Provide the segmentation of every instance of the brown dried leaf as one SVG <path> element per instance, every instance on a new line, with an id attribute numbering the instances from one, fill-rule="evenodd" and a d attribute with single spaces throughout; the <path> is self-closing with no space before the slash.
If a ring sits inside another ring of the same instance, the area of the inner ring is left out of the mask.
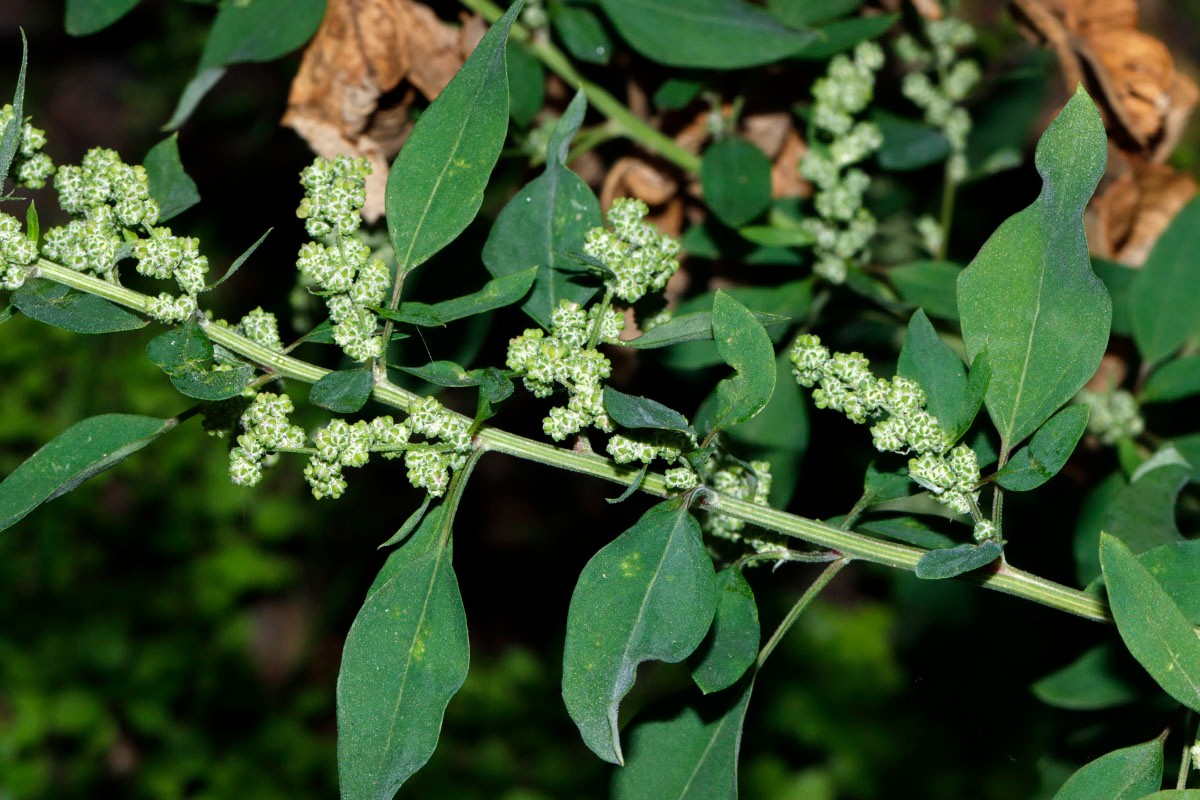
<path id="1" fill-rule="evenodd" d="M 1139 267 L 1144 263 L 1155 243 L 1177 213 L 1197 192 L 1197 183 L 1191 175 L 1177 172 L 1167 165 L 1137 161 L 1123 174 L 1103 188 L 1090 205 L 1087 214 L 1088 239 L 1094 253 L 1132 267 Z"/>
<path id="2" fill-rule="evenodd" d="M 604 180 L 600 197 L 602 207 L 607 208 L 619 197 L 633 197 L 643 200 L 651 209 L 646 219 L 670 235 L 678 235 L 682 227 L 684 203 L 678 180 L 639 156 L 627 156 L 619 159 L 611 166 Z"/>
<path id="3" fill-rule="evenodd" d="M 397 152 L 411 129 L 408 111 L 419 90 L 428 100 L 437 96 L 461 66 L 487 28 L 480 19 L 470 18 L 461 29 L 445 24 L 427 6 L 407 0 L 330 0 L 321 26 L 306 50 L 289 95 L 288 109 L 281 123 L 295 129 L 317 154 L 327 158 L 342 154 L 367 157 L 374 171 L 367 184 L 367 203 L 362 213 L 369 222 L 382 216 L 388 159 Z M 407 80 L 409 88 L 396 91 Z"/>

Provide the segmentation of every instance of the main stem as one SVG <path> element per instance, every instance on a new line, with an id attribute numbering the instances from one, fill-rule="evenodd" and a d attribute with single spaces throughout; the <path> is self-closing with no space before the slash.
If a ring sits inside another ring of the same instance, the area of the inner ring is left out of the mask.
<path id="1" fill-rule="evenodd" d="M 912 572 L 926 551 L 834 527 L 820 522 L 708 491 L 700 507 L 843 554 L 846 559 L 862 560 Z M 617 464 L 596 454 L 572 451 L 485 425 L 479 429 L 474 442 L 481 452 L 498 452 L 629 486 L 635 481 L 638 471 Z M 1099 598 L 998 562 L 986 568 L 961 576 L 963 580 L 1096 621 L 1112 621 L 1106 604 Z M 260 345 L 226 326 L 201 322 L 209 338 L 232 352 L 256 363 L 279 378 L 289 378 L 312 384 L 331 371 Z M 48 279 L 143 313 L 149 306 L 151 297 L 42 259 L 37 264 L 33 276 Z M 373 389 L 374 400 L 406 412 L 421 397 L 380 378 Z M 669 493 L 662 474 L 646 474 L 639 491 L 665 498 Z"/>
<path id="2" fill-rule="evenodd" d="M 701 159 L 655 128 L 635 116 L 627 107 L 601 87 L 583 77 L 563 52 L 551 43 L 534 36 L 518 23 L 511 27 L 510 38 L 527 44 L 533 54 L 547 67 L 569 85 L 583 91 L 589 103 L 614 125 L 618 133 L 636 141 L 644 147 L 689 173 L 699 173 Z M 493 23 L 503 15 L 504 10 L 489 0 L 460 0 L 461 4 Z"/>

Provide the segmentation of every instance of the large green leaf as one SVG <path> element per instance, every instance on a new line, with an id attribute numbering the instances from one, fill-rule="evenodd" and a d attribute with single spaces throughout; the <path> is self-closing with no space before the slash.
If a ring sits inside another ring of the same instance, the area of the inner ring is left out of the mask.
<path id="1" fill-rule="evenodd" d="M 925 392 L 928 410 L 956 440 L 972 421 L 966 415 L 974 416 L 974 410 L 968 408 L 967 395 L 967 370 L 961 359 L 940 337 L 923 310 L 918 309 L 911 318 L 897 365 L 898 374 L 916 381 Z"/>
<path id="2" fill-rule="evenodd" d="M 638 665 L 648 659 L 676 663 L 686 658 L 699 646 L 711 624 L 716 609 L 716 583 L 714 569 L 702 543 L 699 525 L 679 501 L 666 501 L 651 508 L 631 527 L 593 557 L 583 569 L 570 602 L 563 661 L 563 698 L 568 711 L 589 748 L 607 762 L 623 763 L 617 720 L 620 702 L 632 687 Z"/>
<path id="3" fill-rule="evenodd" d="M 613 800 L 737 800 L 738 760 L 743 725 L 754 682 L 747 680 L 743 689 L 703 699 L 696 708 L 686 706 L 671 718 L 638 723 L 631 735 L 630 758 L 627 764 L 614 775 L 612 794 Z"/>
<path id="4" fill-rule="evenodd" d="M 150 194 L 159 206 L 158 223 L 165 222 L 199 202 L 201 198 L 196 185 L 184 169 L 178 151 L 178 134 L 173 134 L 154 146 L 147 154 L 144 160 L 144 164 L 149 182 Z"/>
<path id="5" fill-rule="evenodd" d="M 1146 382 L 1139 398 L 1140 402 L 1145 403 L 1173 401 L 1200 393 L 1200 356 L 1189 356 L 1168 361 L 1155 369 Z"/>
<path id="6" fill-rule="evenodd" d="M 735 370 L 735 375 L 721 381 L 717 387 L 718 407 L 713 427 L 722 429 L 745 422 L 753 417 L 767 405 L 774 390 L 776 379 L 775 355 L 771 342 L 763 326 L 747 308 L 727 293 L 718 290 L 713 302 L 712 323 L 713 334 L 717 349 L 725 363 Z"/>
<path id="7" fill-rule="evenodd" d="M 1081 88 L 1047 129 L 1038 144 L 1035 163 L 1045 185 L 1034 203 L 1002 223 L 958 280 L 958 305 L 967 353 L 970 359 L 987 346 L 992 375 L 985 403 L 1007 449 L 1013 447 L 1044 422 L 1092 377 L 1107 346 L 1112 305 L 1104 285 L 1091 271 L 1082 217 L 1083 210 L 1105 168 L 1108 141 L 1096 108 Z"/>
<path id="8" fill-rule="evenodd" d="M 519 0 L 493 25 L 453 79 L 418 120 L 389 173 L 385 198 L 388 228 L 401 276 L 418 266 L 458 236 L 475 217 L 481 205 L 485 188 L 505 140 L 509 118 L 509 103 L 506 72 L 506 42 L 512 24 L 523 5 Z"/>
<path id="9" fill-rule="evenodd" d="M 112 467 L 176 426 L 177 420 L 125 414 L 104 414 L 79 421 L 47 443 L 0 482 L 0 531 L 10 527 L 38 506 L 70 491 L 89 478 Z"/>
<path id="10" fill-rule="evenodd" d="M 600 0 L 601 5 L 622 37 L 639 53 L 657 62 L 671 66 L 711 69 L 737 69 L 765 64 L 794 55 L 819 41 L 815 31 L 788 28 L 762 9 L 741 0 Z"/>
<path id="11" fill-rule="evenodd" d="M 1120 539 L 1106 534 L 1101 534 L 1100 555 L 1112 615 L 1122 638 L 1130 652 L 1165 691 L 1178 701 L 1193 710 L 1200 711 L 1200 638 L 1192 624 L 1150 572 Z"/>
<path id="12" fill-rule="evenodd" d="M 65 17 L 65 29 L 71 36 L 82 36 L 95 33 L 113 24 L 136 6 L 140 0 L 66 0 Z"/>
<path id="13" fill-rule="evenodd" d="M 1054 796 L 1053 800 L 1136 800 L 1161 787 L 1163 767 L 1163 746 L 1161 738 L 1146 743 L 1116 750 L 1090 762 L 1075 772 Z"/>
<path id="14" fill-rule="evenodd" d="M 717 606 L 712 626 L 702 646 L 696 652 L 691 677 L 705 694 L 721 691 L 735 684 L 757 659 L 760 641 L 760 626 L 757 606 L 753 592 L 740 569 L 729 567 L 717 574 Z"/>
<path id="15" fill-rule="evenodd" d="M 1172 598 L 1193 625 L 1200 626 L 1200 540 L 1193 539 L 1164 545 L 1150 549 L 1138 555 L 1138 559 Z"/>
<path id="16" fill-rule="evenodd" d="M 587 184 L 565 165 L 571 140 L 582 123 L 588 105 L 581 91 L 572 101 L 555 127 L 547 147 L 547 163 L 545 171 L 516 194 L 503 209 L 493 225 L 482 253 L 483 262 L 493 275 L 503 276 L 532 267 L 538 268 L 531 294 L 521 308 L 545 328 L 549 328 L 551 313 L 563 299 L 583 305 L 597 292 L 595 283 L 579 282 L 580 275 L 561 271 L 560 266 L 573 264 L 568 254 L 581 250 L 586 231 L 603 223 L 599 202 Z"/>
<path id="17" fill-rule="evenodd" d="M 1072 404 L 1058 412 L 1039 428 L 1027 445 L 1016 452 L 1012 459 L 995 476 L 996 482 L 1004 488 L 1013 491 L 1028 491 L 1039 487 L 1059 472 L 1066 463 L 1086 428 L 1090 407 L 1084 404 Z"/>
<path id="18" fill-rule="evenodd" d="M 1195 198 L 1179 212 L 1159 238 L 1142 268 L 1134 279 L 1131 294 L 1132 325 L 1135 342 L 1144 360 L 1151 362 L 1159 360 L 1176 350 L 1187 338 L 1200 332 L 1200 270 L 1196 270 L 1193 241 L 1200 219 L 1200 198 Z"/>
<path id="19" fill-rule="evenodd" d="M 405 780 L 426 763 L 436 746 L 446 706 L 466 678 L 469 656 L 467 625 L 457 581 L 451 565 L 450 524 L 444 504 L 431 509 L 409 541 L 391 555 L 374 581 L 346 639 L 337 686 L 338 755 L 341 795 L 346 800 L 390 800 Z"/>
<path id="20" fill-rule="evenodd" d="M 24 314 L 38 321 L 76 333 L 89 334 L 102 334 L 139 329 L 148 323 L 134 314 L 96 295 L 74 291 L 63 285 L 39 278 L 33 278 L 26 281 L 11 297 L 13 305 Z"/>

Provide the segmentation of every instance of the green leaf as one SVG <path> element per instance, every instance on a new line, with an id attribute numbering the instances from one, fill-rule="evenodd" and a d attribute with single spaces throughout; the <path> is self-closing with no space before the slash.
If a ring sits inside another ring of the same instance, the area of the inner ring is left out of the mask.
<path id="1" fill-rule="evenodd" d="M 970 424 L 969 419 L 964 422 L 962 416 L 967 410 L 967 370 L 961 359 L 940 337 L 922 310 L 918 309 L 911 318 L 897 364 L 898 374 L 916 381 L 926 393 L 928 410 L 956 440 Z"/>
<path id="2" fill-rule="evenodd" d="M 1039 487 L 1059 472 L 1065 464 L 1085 431 L 1091 406 L 1084 404 L 1071 404 L 1060 411 L 1039 428 L 1027 445 L 1015 453 L 1006 466 L 995 474 L 995 480 L 1002 487 L 1011 491 L 1028 491 Z"/>
<path id="3" fill-rule="evenodd" d="M 255 370 L 253 366 L 248 364 L 242 364 L 225 369 L 206 369 L 188 370 L 170 376 L 171 383 L 179 392 L 190 398 L 212 402 L 230 399 L 241 394 L 254 375 Z"/>
<path id="4" fill-rule="evenodd" d="M 139 0 L 66 0 L 65 19 L 65 29 L 68 34 L 74 36 L 83 36 L 92 34 L 107 28 L 129 12 L 138 4 Z"/>
<path id="5" fill-rule="evenodd" d="M 950 153 L 950 144 L 944 135 L 935 128 L 920 122 L 903 118 L 878 109 L 872 109 L 871 119 L 883 135 L 883 144 L 875 154 L 881 168 L 893 171 L 906 171 L 919 169 L 944 161 Z"/>
<path id="6" fill-rule="evenodd" d="M 40 224 L 35 202 L 31 199 L 27 207 L 26 218 L 27 229 L 26 234 L 28 238 L 36 244 L 40 242 Z"/>
<path id="7" fill-rule="evenodd" d="M 948 536 L 934 529 L 915 517 L 901 516 L 868 520 L 858 525 L 856 529 L 937 552 L 941 552 L 954 547 L 955 541 Z"/>
<path id="8" fill-rule="evenodd" d="M 863 490 L 863 496 L 868 505 L 881 503 L 909 496 L 914 485 L 908 474 L 907 467 L 894 472 L 887 472 L 878 470 L 873 460 L 868 466 L 864 477 Z"/>
<path id="9" fill-rule="evenodd" d="M 221 4 L 206 41 L 198 70 L 225 66 L 236 63 L 273 61 L 301 47 L 314 35 L 325 13 L 325 0 L 249 0 Z"/>
<path id="10" fill-rule="evenodd" d="M 641 519 L 593 557 L 582 571 L 569 607 L 563 666 L 563 697 L 569 713 L 589 748 L 604 760 L 620 764 L 623 760 L 617 725 L 619 703 L 632 686 L 638 665 L 650 659 L 676 663 L 688 657 L 701 643 L 712 621 L 716 605 L 716 582 L 712 564 L 704 548 L 698 523 L 678 501 L 666 501 L 651 508 Z"/>
<path id="11" fill-rule="evenodd" d="M 607 64 L 612 54 L 612 41 L 599 17 L 589 8 L 571 5 L 561 5 L 551 18 L 554 29 L 567 51 L 576 59 L 588 63 Z"/>
<path id="12" fill-rule="evenodd" d="M 1146 743 L 1116 750 L 1090 762 L 1074 773 L 1054 796 L 1053 800 L 1136 800 L 1161 787 L 1163 766 L 1163 746 L 1161 738 Z"/>
<path id="13" fill-rule="evenodd" d="M 479 370 L 473 370 L 471 374 L 479 376 L 479 392 L 475 422 L 479 423 L 495 415 L 494 406 L 505 400 L 513 394 L 515 387 L 511 379 L 497 368 L 491 367 L 486 367 Z"/>
<path id="14" fill-rule="evenodd" d="M 899 295 L 906 302 L 924 309 L 927 315 L 957 323 L 959 317 L 956 293 L 956 282 L 963 269 L 959 265 L 944 261 L 917 261 L 888 269 L 886 274 Z"/>
<path id="15" fill-rule="evenodd" d="M 8 304 L 1 308 L 0 309 L 0 325 L 10 320 L 14 315 L 14 307 L 12 304 Z"/>
<path id="16" fill-rule="evenodd" d="M 204 97 L 220 80 L 226 72 L 225 67 L 214 67 L 198 71 L 185 87 L 170 119 L 162 128 L 166 131 L 175 130 L 182 126 L 191 115 Z"/>
<path id="17" fill-rule="evenodd" d="M 1139 799 L 1141 800 L 1200 800 L 1200 790 L 1192 789 L 1187 789 L 1183 790 L 1166 790 L 1155 792 Z"/>
<path id="18" fill-rule="evenodd" d="M 799 28 L 822 23 L 836 18 L 845 16 L 855 11 L 863 4 L 863 0 L 806 0 L 800 3 L 793 0 L 767 0 L 766 7 L 768 11 L 786 25 Z"/>
<path id="19" fill-rule="evenodd" d="M 1195 232 L 1200 222 L 1200 197 L 1193 200 L 1177 213 L 1155 244 L 1145 263 L 1134 278 L 1131 293 L 1132 328 L 1135 342 L 1144 361 L 1155 362 L 1174 352 L 1184 341 L 1200 332 L 1200 271 L 1195 270 L 1193 244 Z"/>
<path id="20" fill-rule="evenodd" d="M 1043 702 L 1054 707 L 1079 711 L 1100 710 L 1128 703 L 1138 699 L 1138 693 L 1120 673 L 1117 658 L 1119 654 L 1114 647 L 1104 644 L 1089 650 L 1072 663 L 1034 683 L 1031 688 L 1034 695 Z"/>
<path id="21" fill-rule="evenodd" d="M 434 304 L 428 304 L 412 301 L 403 302 L 395 311 L 383 308 L 377 309 L 379 314 L 388 319 L 426 327 L 441 326 L 457 320 L 505 307 L 518 301 L 528 293 L 538 273 L 538 267 L 530 267 L 525 269 L 490 280 L 478 291 L 472 294 Z"/>
<path id="22" fill-rule="evenodd" d="M 1143 403 L 1165 402 L 1177 400 L 1200 393 L 1200 356 L 1189 356 L 1166 362 L 1154 370 L 1145 384 L 1139 399 Z"/>
<path id="23" fill-rule="evenodd" d="M 1092 269 L 1105 284 L 1113 303 L 1112 334 L 1123 336 L 1133 336 L 1132 319 L 1132 288 L 1139 271 L 1119 263 L 1110 261 L 1092 256 Z"/>
<path id="24" fill-rule="evenodd" d="M 227 368 L 213 369 L 213 345 L 204 331 L 194 319 L 189 319 L 184 325 L 161 334 L 150 341 L 146 349 L 148 357 L 168 375 L 173 386 L 184 395 L 196 399 L 212 402 L 229 399 L 240 394 L 254 375 L 254 366 L 247 364 L 237 364 Z"/>
<path id="25" fill-rule="evenodd" d="M 2 192 L 4 182 L 9 176 L 11 166 L 19 147 L 23 129 L 24 109 L 23 105 L 28 61 L 28 44 L 23 28 L 21 29 L 22 51 L 21 64 L 12 102 L 13 110 L 12 122 L 5 126 L 3 135 L 0 139 L 0 192 Z"/>
<path id="26" fill-rule="evenodd" d="M 735 375 L 721 381 L 718 385 L 718 409 L 713 429 L 723 429 L 749 420 L 765 407 L 771 398 L 776 382 L 775 356 L 771 342 L 763 326 L 747 308 L 727 293 L 718 290 L 713 302 L 712 323 L 714 340 L 723 361 L 735 370 Z"/>
<path id="27" fill-rule="evenodd" d="M 199 202 L 201 198 L 195 183 L 184 169 L 178 151 L 178 134 L 174 133 L 156 145 L 147 154 L 143 163 L 147 173 L 151 197 L 158 203 L 160 210 L 158 220 L 160 224 L 170 219 Z"/>
<path id="28" fill-rule="evenodd" d="M 932 580 L 952 578 L 985 566 L 996 560 L 1002 554 L 1002 546 L 994 540 L 989 540 L 979 544 L 965 544 L 950 548 L 929 551 L 920 558 L 914 572 L 917 578 Z"/>
<path id="29" fill-rule="evenodd" d="M 1193 625 L 1200 626 L 1200 540 L 1189 540 L 1155 547 L 1138 555 L 1138 559 L 1174 601 Z"/>
<path id="30" fill-rule="evenodd" d="M 770 63 L 796 54 L 818 40 L 815 31 L 790 29 L 761 9 L 741 0 L 692 0 L 684 4 L 674 0 L 600 0 L 600 4 L 621 36 L 641 55 L 667 66 L 713 69 L 737 69 Z"/>
<path id="31" fill-rule="evenodd" d="M 460 70 L 419 119 L 389 171 L 385 201 L 388 230 L 398 260 L 398 275 L 405 275 L 454 240 L 475 217 L 483 200 L 483 193 L 504 142 L 508 126 L 509 110 L 505 59 L 508 33 L 523 4 L 519 0 L 492 26 Z"/>
<path id="32" fill-rule="evenodd" d="M 656 107 L 663 110 L 679 110 L 684 108 L 692 102 L 699 94 L 703 86 L 702 81 L 676 77 L 665 80 L 654 93 L 653 100 Z"/>
<path id="33" fill-rule="evenodd" d="M 631 735 L 631 756 L 625 767 L 614 774 L 612 797 L 616 800 L 733 800 L 737 795 L 739 753 L 745 716 L 754 684 L 748 680 L 741 690 L 703 699 L 694 707 L 685 707 L 672 717 L 638 723 Z"/>
<path id="34" fill-rule="evenodd" d="M 815 243 L 816 236 L 807 230 L 798 228 L 778 227 L 771 225 L 742 226 L 737 232 L 740 236 L 750 242 L 768 247 L 807 247 Z"/>
<path id="35" fill-rule="evenodd" d="M 310 402 L 320 407 L 342 414 L 358 412 L 366 403 L 374 388 L 374 378 L 369 368 L 356 367 L 351 369 L 327 373 L 311 386 L 309 398 Z"/>
<path id="36" fill-rule="evenodd" d="M 713 339 L 713 327 L 712 314 L 708 312 L 695 312 L 676 316 L 666 322 L 656 326 L 638 338 L 621 343 L 635 349 L 653 349 L 665 347 L 685 342 L 708 340 Z M 786 324 L 792 320 L 788 317 L 762 312 L 752 312 L 755 319 L 764 327 Z"/>
<path id="37" fill-rule="evenodd" d="M 410 541 L 388 557 L 347 635 L 337 685 L 338 757 L 341 797 L 347 800 L 390 800 L 405 780 L 427 762 L 436 745 L 446 706 L 466 678 L 469 656 L 467 625 L 459 588 L 451 564 L 450 525 L 445 505 L 436 506 L 425 518 Z"/>
<path id="38" fill-rule="evenodd" d="M 1164 690 L 1175 699 L 1193 710 L 1200 710 L 1200 639 L 1191 623 L 1154 577 L 1121 540 L 1107 534 L 1101 534 L 1100 557 L 1113 618 L 1129 651 Z"/>
<path id="39" fill-rule="evenodd" d="M 958 279 L 958 303 L 967 354 L 971 359 L 987 345 L 992 375 L 985 403 L 1007 449 L 1013 447 L 1039 426 L 1074 395 L 1095 372 L 1108 341 L 1112 305 L 1102 282 L 1091 272 L 1082 217 L 1083 210 L 1105 168 L 1107 139 L 1095 105 L 1080 88 L 1039 140 L 1035 161 L 1045 185 L 1033 204 L 1004 221 Z"/>
<path id="40" fill-rule="evenodd" d="M 521 308 L 544 328 L 550 328 L 550 314 L 564 300 L 583 305 L 597 292 L 597 285 L 578 282 L 578 277 L 562 271 L 568 258 L 565 254 L 581 249 L 587 231 L 603 224 L 599 202 L 585 182 L 565 166 L 571 140 L 582 123 L 587 107 L 586 97 L 579 91 L 555 127 L 547 147 L 547 164 L 544 172 L 516 194 L 500 213 L 490 232 L 481 256 L 490 273 L 499 277 L 535 267 L 537 276 L 530 295 Z"/>
<path id="41" fill-rule="evenodd" d="M 718 141 L 705 150 L 701 164 L 700 177 L 705 202 L 718 218 L 731 227 L 740 227 L 765 212 L 771 203 L 771 163 L 765 154 L 749 141 L 736 136 L 730 136 Z"/>
<path id="42" fill-rule="evenodd" d="M 823 60 L 850 49 L 861 42 L 878 38 L 888 31 L 899 18 L 898 14 L 882 14 L 874 16 L 855 17 L 831 21 L 816 30 L 817 40 L 795 53 L 796 58 L 814 60 Z"/>
<path id="43" fill-rule="evenodd" d="M 455 362 L 442 360 L 428 363 L 419 367 L 396 367 L 404 372 L 436 385 L 448 387 L 466 387 L 480 384 L 480 376 L 473 374 Z"/>
<path id="44" fill-rule="evenodd" d="M 0 482 L 0 531 L 9 528 L 38 506 L 72 490 L 86 480 L 110 468 L 172 429 L 179 421 L 126 414 L 105 414 L 81 420 L 47 443 Z"/>
<path id="45" fill-rule="evenodd" d="M 24 314 L 38 321 L 76 333 L 87 334 L 101 334 L 140 329 L 148 323 L 134 314 L 98 296 L 71 290 L 66 286 L 42 279 L 30 278 L 11 297 L 12 304 Z"/>
<path id="46" fill-rule="evenodd" d="M 397 531 L 376 549 L 381 549 L 399 544 L 406 540 L 424 519 L 433 499 L 431 494 L 426 493 L 422 502 L 418 508 L 414 510 Z"/>
<path id="47" fill-rule="evenodd" d="M 791 365 L 786 352 L 775 359 L 776 379 L 775 388 L 769 401 L 762 411 L 746 422 L 726 428 L 727 435 L 736 442 L 766 449 L 786 451 L 794 455 L 803 453 L 807 449 L 809 435 L 808 412 L 803 392 L 792 376 Z M 719 400 L 719 396 L 711 396 L 714 401 Z M 700 424 L 698 411 L 696 425 Z"/>
<path id="48" fill-rule="evenodd" d="M 545 72 L 540 61 L 527 49 L 527 45 L 510 40 L 507 44 L 507 54 L 510 106 L 510 117 L 518 126 L 527 127 L 532 123 L 544 104 L 545 96 Z"/>
<path id="49" fill-rule="evenodd" d="M 606 503 L 615 505 L 624 502 L 636 493 L 642 485 L 649 470 L 649 463 L 643 463 L 641 467 L 637 471 L 633 479 L 618 496 L 611 498 L 606 498 Z"/>
<path id="50" fill-rule="evenodd" d="M 215 289 L 224 283 L 236 273 L 253 254 L 273 230 L 273 228 L 268 228 L 260 238 L 238 257 L 218 280 L 204 288 L 205 292 Z M 332 334 L 329 342 L 333 344 Z"/>
<path id="51" fill-rule="evenodd" d="M 740 570 L 730 567 L 717 574 L 717 606 L 712 626 L 706 639 L 694 655 L 691 675 L 698 687 L 707 695 L 733 686 L 755 662 L 760 644 L 760 627 L 758 611 L 753 591 Z"/>
<path id="52" fill-rule="evenodd" d="M 692 427 L 683 415 L 658 402 L 648 398 L 625 394 L 606 385 L 603 392 L 603 402 L 606 411 L 613 421 L 624 428 L 665 430 L 687 434 L 694 434 Z"/>

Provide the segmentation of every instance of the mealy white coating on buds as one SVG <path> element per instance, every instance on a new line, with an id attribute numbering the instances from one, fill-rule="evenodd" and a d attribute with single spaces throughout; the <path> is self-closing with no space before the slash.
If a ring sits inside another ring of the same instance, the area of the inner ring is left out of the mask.
<path id="1" fill-rule="evenodd" d="M 238 324 L 238 329 L 248 338 L 260 345 L 276 352 L 281 352 L 283 348 L 275 315 L 258 307 L 246 314 Z"/>
<path id="2" fill-rule="evenodd" d="M 629 198 L 620 198 L 614 201 L 606 216 L 613 230 L 598 227 L 592 229 L 585 235 L 584 252 L 604 265 L 612 274 L 605 276 L 606 285 L 612 290 L 615 296 L 632 304 L 651 291 L 662 291 L 669 279 L 678 269 L 679 243 L 643 220 L 649 209 L 643 201 Z"/>
<path id="3" fill-rule="evenodd" d="M 1109 392 L 1080 391 L 1074 399 L 1078 402 L 1088 404 L 1091 408 L 1087 425 L 1088 432 L 1098 437 L 1103 443 L 1111 445 L 1125 438 L 1134 438 L 1144 431 L 1145 425 L 1136 399 L 1127 390 L 1117 389 Z"/>
<path id="4" fill-rule="evenodd" d="M 370 307 L 382 305 L 391 284 L 391 274 L 382 260 L 372 255 L 370 246 L 355 236 L 362 222 L 360 212 L 366 198 L 365 180 L 372 170 L 366 159 L 340 156 L 333 160 L 318 158 L 300 174 L 305 193 L 296 215 L 305 220 L 306 229 L 312 238 L 327 240 L 305 243 L 298 252 L 297 267 L 313 290 L 325 294 L 335 342 L 355 361 L 365 361 L 383 355 L 383 342 L 377 331 L 379 320 Z"/>
<path id="5" fill-rule="evenodd" d="M 208 266 L 208 259 L 199 253 L 199 241 L 194 238 L 173 236 L 170 228 L 161 227 L 151 229 L 149 238 L 140 239 L 133 244 L 133 254 L 137 261 L 136 269 L 140 274 L 163 280 L 174 278 L 184 294 L 196 295 L 204 289 Z"/>
<path id="6" fill-rule="evenodd" d="M 763 506 L 768 506 L 772 480 L 769 461 L 752 461 L 747 464 L 726 461 L 714 456 L 705 466 L 703 473 L 704 482 L 718 492 L 732 498 Z M 742 540 L 746 522 L 717 513 L 709 513 L 701 522 L 705 531 L 717 537 L 735 541 Z M 747 539 L 748 543 L 760 552 L 776 549 L 776 545 L 759 540 Z"/>
<path id="7" fill-rule="evenodd" d="M 35 242 L 27 236 L 20 222 L 13 216 L 0 212 L 0 289 L 13 290 L 20 288 L 29 274 L 30 266 L 37 260 L 37 247 Z"/>
<path id="8" fill-rule="evenodd" d="M 981 543 L 985 541 L 997 539 L 999 534 L 996 526 L 990 520 L 979 520 L 974 525 L 973 536 L 976 541 Z"/>
<path id="9" fill-rule="evenodd" d="M 827 73 L 813 84 L 812 120 L 817 136 L 800 166 L 801 175 L 817 187 L 813 205 L 817 214 L 801 223 L 813 238 L 814 272 L 832 283 L 844 283 L 849 265 L 866 260 L 868 243 L 876 231 L 876 220 L 864 206 L 864 195 L 870 184 L 868 174 L 852 166 L 873 154 L 883 143 L 882 133 L 875 124 L 854 118 L 868 107 L 873 97 L 876 73 L 884 62 L 883 50 L 874 42 L 863 42 L 856 47 L 853 58 L 840 54 L 831 60 Z"/>
<path id="10" fill-rule="evenodd" d="M 33 127 L 31 123 L 25 120 L 19 136 L 17 150 L 10 168 L 10 175 L 18 185 L 32 189 L 42 188 L 56 169 L 49 156 L 42 151 L 46 143 L 45 130 Z M 3 137 L 9 125 L 13 122 L 15 111 L 11 104 L 5 104 L 0 110 L 0 139 Z"/>

